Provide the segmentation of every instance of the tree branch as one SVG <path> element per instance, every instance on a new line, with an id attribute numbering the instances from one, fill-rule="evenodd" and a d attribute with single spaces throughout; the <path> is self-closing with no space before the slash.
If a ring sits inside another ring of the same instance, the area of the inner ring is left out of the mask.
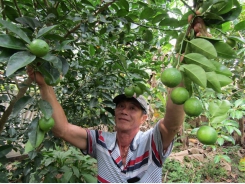
<path id="1" fill-rule="evenodd" d="M 110 2 L 101 7 L 96 11 L 94 15 L 96 16 L 100 13 L 106 9 L 117 0 L 114 0 Z M 76 26 L 69 30 L 68 31 L 64 36 L 64 38 L 67 38 L 70 34 L 74 32 L 78 29 L 79 29 L 79 28 L 83 22 L 82 20 L 81 22 L 76 25 Z"/>
<path id="2" fill-rule="evenodd" d="M 22 16 L 22 14 L 20 10 L 16 1 L 17 0 L 14 0 L 14 3 L 18 13 L 21 18 Z"/>
<path id="3" fill-rule="evenodd" d="M 20 89 L 18 93 L 15 98 L 11 101 L 7 109 L 3 114 L 0 120 L 0 134 L 3 130 L 4 126 L 8 119 L 12 111 L 15 104 L 19 99 L 23 97 L 27 90 L 30 85 L 31 85 L 32 81 L 29 77 L 28 79 L 24 81 L 25 87 L 21 88 Z"/>

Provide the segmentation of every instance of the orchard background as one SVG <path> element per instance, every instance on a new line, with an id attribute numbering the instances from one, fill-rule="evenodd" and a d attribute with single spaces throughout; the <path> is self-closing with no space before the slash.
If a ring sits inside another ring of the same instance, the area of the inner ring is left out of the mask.
<path id="1" fill-rule="evenodd" d="M 115 95 L 123 92 L 126 87 L 133 85 L 143 88 L 143 95 L 148 99 L 150 106 L 150 115 L 142 130 L 148 129 L 164 115 L 166 102 L 167 88 L 161 81 L 161 73 L 167 68 L 174 67 L 179 69 L 185 77 L 185 83 L 191 95 L 201 100 L 204 109 L 201 115 L 197 117 L 186 116 L 185 122 L 174 146 L 180 151 L 190 150 L 186 155 L 197 154 L 192 148 L 198 149 L 198 156 L 214 155 L 211 159 L 213 165 L 208 165 L 207 170 L 202 173 L 196 172 L 199 165 L 193 166 L 203 161 L 201 157 L 196 157 L 196 161 L 189 161 L 196 170 L 195 177 L 185 171 L 190 169 L 190 165 L 183 171 L 172 171 L 177 165 L 170 166 L 171 161 L 167 162 L 163 178 L 163 182 L 215 182 L 214 178 L 218 178 L 217 182 L 221 182 L 224 178 L 233 182 L 241 182 L 245 180 L 245 172 L 244 129 L 244 120 L 245 106 L 244 87 L 245 25 L 244 0 L 213 0 L 205 1 L 163 0 L 131 1 L 121 0 L 84 0 L 78 1 L 32 0 L 13 1 L 1 0 L 0 31 L 0 91 L 0 182 L 96 182 L 96 161 L 89 157 L 82 155 L 80 151 L 53 136 L 51 131 L 47 132 L 39 145 L 30 151 L 24 149 L 26 144 L 31 139 L 31 145 L 36 145 L 39 128 L 38 121 L 42 116 L 48 117 L 52 116 L 52 109 L 49 104 L 40 99 L 39 90 L 37 86 L 29 80 L 26 74 L 26 65 L 33 65 L 54 83 L 61 75 L 59 83 L 54 86 L 57 97 L 65 111 L 69 122 L 87 128 L 95 127 L 99 128 L 106 127 L 107 131 L 112 131 L 114 125 L 112 100 Z M 218 132 L 218 139 L 215 145 L 208 146 L 200 144 L 195 137 L 196 131 L 202 125 L 210 125 Z M 192 20 L 187 21 L 190 14 L 203 19 L 212 37 L 201 37 L 193 33 Z M 28 45 L 35 39 L 41 39 L 46 41 L 50 48 L 49 53 L 42 57 L 38 57 L 30 52 Z M 17 160 L 6 159 L 7 155 L 14 150 L 23 156 Z M 230 169 L 226 170 L 225 176 L 215 172 L 224 167 L 224 163 L 229 163 Z M 182 54 L 184 50 L 186 56 L 182 64 L 176 55 Z M 222 67 L 218 68 L 209 62 L 219 62 Z M 190 180 L 182 180 L 185 173 Z M 205 175 L 211 170 L 213 175 Z M 231 155 L 238 160 L 232 160 Z M 236 168 L 236 173 L 231 172 Z"/>

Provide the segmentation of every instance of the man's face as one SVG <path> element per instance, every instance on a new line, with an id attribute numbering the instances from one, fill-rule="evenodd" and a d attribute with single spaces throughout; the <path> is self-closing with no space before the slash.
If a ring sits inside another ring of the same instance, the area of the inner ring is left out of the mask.
<path id="1" fill-rule="evenodd" d="M 142 109 L 139 103 L 133 100 L 123 100 L 117 104 L 115 111 L 115 116 L 116 128 L 119 132 L 119 130 L 123 131 L 128 130 L 138 130 L 141 124 L 143 124 L 147 117 L 147 115 L 143 113 Z"/>

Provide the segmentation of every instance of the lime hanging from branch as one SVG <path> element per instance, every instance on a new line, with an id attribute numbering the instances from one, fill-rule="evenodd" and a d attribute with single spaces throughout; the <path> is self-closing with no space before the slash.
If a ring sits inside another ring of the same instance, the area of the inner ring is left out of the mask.
<path id="1" fill-rule="evenodd" d="M 203 144 L 208 145 L 212 145 L 216 143 L 217 139 L 218 138 L 217 133 L 215 129 L 209 126 L 201 126 L 198 130 L 196 136 L 197 134 L 197 139 Z"/>
<path id="2" fill-rule="evenodd" d="M 175 87 L 171 93 L 171 96 L 170 96 L 173 103 L 176 104 L 180 105 L 185 103 L 185 102 L 189 97 L 189 93 L 186 88 L 182 87 L 176 87 L 176 89 Z"/>
<path id="3" fill-rule="evenodd" d="M 55 123 L 53 118 L 51 118 L 47 119 L 43 117 L 39 120 L 38 124 L 39 122 L 39 126 L 42 131 L 47 132 L 52 129 Z"/>
<path id="4" fill-rule="evenodd" d="M 50 49 L 48 44 L 44 40 L 38 39 L 33 40 L 28 46 L 27 46 L 32 54 L 37 55 L 35 56 L 41 57 L 45 56 L 49 51 L 49 49 Z"/>
<path id="5" fill-rule="evenodd" d="M 164 70 L 161 74 L 161 80 L 164 85 L 171 88 L 175 87 L 180 84 L 180 83 L 182 79 L 182 75 L 180 71 L 178 69 L 174 68 L 168 68 Z"/>
<path id="6" fill-rule="evenodd" d="M 134 94 L 134 87 L 132 86 L 128 86 L 130 87 L 126 87 L 124 90 L 124 94 L 127 96 L 125 97 L 132 97 Z"/>
<path id="7" fill-rule="evenodd" d="M 195 117 L 199 116 L 202 112 L 203 110 L 201 101 L 199 99 L 192 97 L 185 101 L 184 106 L 184 110 L 187 115 L 191 117 Z"/>

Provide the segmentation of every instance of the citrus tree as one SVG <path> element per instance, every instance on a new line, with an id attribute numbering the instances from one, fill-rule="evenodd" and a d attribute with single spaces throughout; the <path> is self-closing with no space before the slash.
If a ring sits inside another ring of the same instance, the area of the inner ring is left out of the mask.
<path id="1" fill-rule="evenodd" d="M 1 151 L 0 159 L 4 160 L 6 153 L 13 149 L 26 153 L 33 159 L 38 157 L 38 153 L 44 147 L 48 149 L 61 142 L 54 138 L 49 130 L 53 125 L 51 106 L 40 98 L 38 87 L 26 76 L 26 68 L 31 67 L 42 74 L 48 84 L 54 87 L 57 97 L 65 111 L 69 121 L 74 124 L 86 127 L 96 126 L 101 124 L 114 125 L 113 118 L 113 98 L 116 94 L 124 92 L 129 96 L 142 94 L 148 97 L 154 111 L 151 121 L 164 116 L 166 99 L 166 86 L 174 88 L 166 83 L 163 72 L 170 68 L 177 70 L 180 74 L 176 83 L 182 81 L 185 85 L 185 99 L 175 99 L 177 103 L 182 104 L 186 102 L 195 101 L 201 111 L 192 115 L 197 117 L 201 113 L 210 118 L 209 125 L 214 127 L 222 134 L 219 123 L 226 119 L 230 105 L 225 100 L 235 101 L 239 98 L 243 98 L 244 76 L 244 13 L 242 9 L 242 2 L 237 0 L 183 1 L 151 0 L 145 1 L 129 0 L 113 0 L 53 1 L 26 0 L 19 2 L 6 0 L 1 2 L 2 12 L 0 22 L 0 72 L 1 80 L 0 113 Z M 194 25 L 196 21 L 202 19 L 211 35 L 196 35 Z M 187 111 L 192 109 L 193 103 L 186 106 Z M 24 118 L 30 111 L 34 117 Z M 178 96 L 178 91 L 182 93 L 184 89 L 176 91 L 174 97 Z M 27 178 L 31 175 L 30 169 L 26 174 Z M 240 132 L 234 126 L 230 126 L 235 131 Z M 223 137 L 219 137 L 220 143 Z"/>

